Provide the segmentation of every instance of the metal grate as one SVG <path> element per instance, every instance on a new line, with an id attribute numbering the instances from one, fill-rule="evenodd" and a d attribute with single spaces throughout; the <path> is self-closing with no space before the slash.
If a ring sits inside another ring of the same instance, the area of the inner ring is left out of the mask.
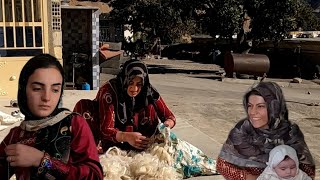
<path id="1" fill-rule="evenodd" d="M 61 31 L 61 1 L 59 0 L 53 0 L 51 1 L 52 13 L 52 30 L 57 31 Z"/>

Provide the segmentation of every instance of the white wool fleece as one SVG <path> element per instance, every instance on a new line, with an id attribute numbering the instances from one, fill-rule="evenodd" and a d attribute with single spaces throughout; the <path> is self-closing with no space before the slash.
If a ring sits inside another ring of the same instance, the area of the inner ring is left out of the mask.
<path id="1" fill-rule="evenodd" d="M 279 145 L 272 149 L 269 154 L 269 161 L 265 164 L 267 164 L 267 166 L 263 172 L 257 179 L 258 180 L 311 180 L 311 179 L 306 173 L 299 169 L 299 162 L 295 149 L 287 145 Z M 285 179 L 278 176 L 275 171 L 274 169 L 280 162 L 284 160 L 285 156 L 287 156 L 291 158 L 295 163 L 297 168 L 297 173 L 295 177 L 289 179 Z"/>

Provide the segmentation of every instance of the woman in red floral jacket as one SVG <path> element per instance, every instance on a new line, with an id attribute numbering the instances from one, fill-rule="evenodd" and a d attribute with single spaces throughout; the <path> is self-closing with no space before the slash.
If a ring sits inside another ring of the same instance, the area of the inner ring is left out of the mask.
<path id="1" fill-rule="evenodd" d="M 150 83 L 147 68 L 145 64 L 138 60 L 130 60 L 125 62 L 121 71 L 116 78 L 112 79 L 101 87 L 96 97 L 99 106 L 100 134 L 103 150 L 105 151 L 112 146 L 117 146 L 122 149 L 129 150 L 134 149 L 142 150 L 147 148 L 149 143 L 149 137 L 155 133 L 159 120 L 171 128 L 176 124 L 175 117 L 169 109 L 160 95 Z"/>

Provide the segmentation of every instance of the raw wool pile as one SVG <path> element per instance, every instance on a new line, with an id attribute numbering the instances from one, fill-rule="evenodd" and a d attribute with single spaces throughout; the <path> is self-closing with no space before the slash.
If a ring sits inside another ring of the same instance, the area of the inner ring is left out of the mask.
<path id="1" fill-rule="evenodd" d="M 183 178 L 178 178 L 178 174 L 177 173 L 173 167 L 160 161 L 158 157 L 150 154 L 148 153 L 139 153 L 133 157 L 133 161 L 130 165 L 130 169 L 132 174 L 136 179 L 143 180 L 172 180 L 181 179 Z"/>
<path id="2" fill-rule="evenodd" d="M 132 162 L 132 157 L 127 156 L 127 152 L 123 151 L 116 147 L 113 147 L 108 150 L 105 154 L 100 156 L 100 162 L 103 168 L 104 178 L 105 179 L 121 180 L 131 176 L 130 171 L 127 171 L 131 162 Z M 130 179 L 129 177 L 128 180 Z"/>
<path id="3" fill-rule="evenodd" d="M 162 147 L 161 144 L 157 144 L 157 143 L 152 146 L 147 150 L 149 151 L 151 155 L 158 157 L 160 162 L 167 164 L 170 166 L 173 166 L 174 162 L 173 161 L 172 155 L 170 155 L 168 151 L 169 151 L 167 146 Z"/>
<path id="4" fill-rule="evenodd" d="M 209 175 L 214 175 L 219 173 L 216 170 L 216 161 L 203 153 L 200 149 L 185 141 L 178 139 L 174 133 L 170 132 L 171 129 L 160 123 L 158 129 L 151 138 L 150 147 L 143 152 L 138 153 L 130 151 L 128 154 L 126 152 L 122 151 L 116 147 L 111 148 L 107 153 L 99 158 L 104 169 L 105 179 L 109 179 L 142 180 L 171 180 L 187 178 L 194 176 Z"/>
<path id="5" fill-rule="evenodd" d="M 173 160 L 165 148 L 161 147 L 157 145 L 155 145 L 150 148 L 144 152 L 139 153 L 131 151 L 128 153 L 119 149 L 120 148 L 114 147 L 110 148 L 104 155 L 100 156 L 100 161 L 102 165 L 104 173 L 104 179 L 123 180 L 171 180 L 182 179 L 182 178 L 171 165 L 172 165 Z"/>

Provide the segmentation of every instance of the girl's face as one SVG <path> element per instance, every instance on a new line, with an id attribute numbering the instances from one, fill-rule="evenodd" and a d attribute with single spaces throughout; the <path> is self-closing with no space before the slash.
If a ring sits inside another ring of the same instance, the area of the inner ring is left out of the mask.
<path id="1" fill-rule="evenodd" d="M 62 83 L 62 76 L 57 68 L 51 67 L 49 68 L 40 68 L 35 70 L 33 74 L 29 77 L 26 88 L 27 102 L 28 107 L 32 114 L 35 116 L 42 118 L 49 116 L 55 109 L 59 101 L 61 95 Z"/>
<path id="2" fill-rule="evenodd" d="M 254 95 L 250 95 L 248 99 L 248 107 L 247 112 L 248 110 L 249 119 L 251 123 L 254 128 L 258 128 L 267 129 L 268 127 L 268 117 L 267 104 L 263 98 L 262 96 Z"/>
<path id="3" fill-rule="evenodd" d="M 131 97 L 135 97 L 141 92 L 142 84 L 143 84 L 142 82 L 142 78 L 137 76 L 136 76 L 131 80 L 130 79 L 129 84 L 127 90 L 127 94 Z"/>
<path id="4" fill-rule="evenodd" d="M 297 172 L 297 169 L 295 161 L 290 158 L 289 158 L 280 162 L 274 169 L 278 176 L 285 179 L 288 179 L 296 176 Z"/>

